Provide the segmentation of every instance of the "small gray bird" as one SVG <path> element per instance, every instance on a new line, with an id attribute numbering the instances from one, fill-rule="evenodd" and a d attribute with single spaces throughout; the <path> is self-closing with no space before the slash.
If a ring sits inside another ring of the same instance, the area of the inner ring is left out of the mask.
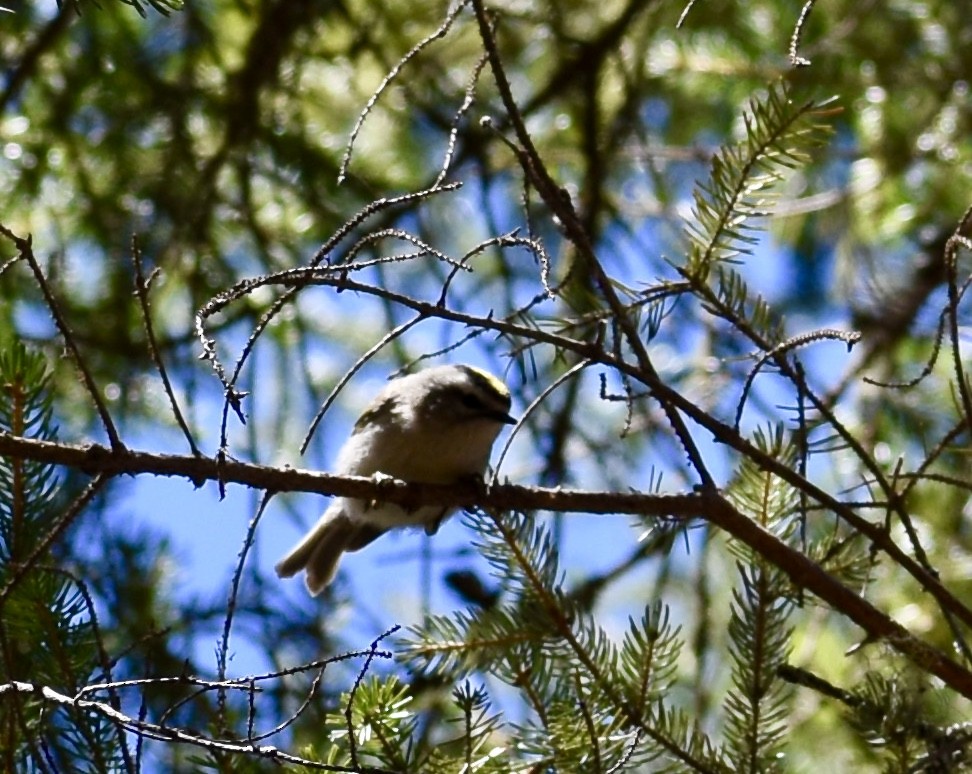
<path id="1" fill-rule="evenodd" d="M 352 434 L 339 452 L 334 472 L 344 475 L 370 476 L 380 474 L 411 482 L 449 485 L 484 473 L 493 444 L 503 425 L 517 422 L 510 414 L 511 396 L 503 382 L 485 371 L 466 365 L 447 365 L 434 367 L 392 380 L 377 396 L 357 421 Z M 311 595 L 318 595 L 333 578 L 342 553 L 360 550 L 392 527 L 422 526 L 428 534 L 434 534 L 453 508 L 426 505 L 410 511 L 394 504 L 340 497 L 335 499 L 307 535 L 275 567 L 278 577 L 290 577 L 306 569 L 305 583 Z"/>

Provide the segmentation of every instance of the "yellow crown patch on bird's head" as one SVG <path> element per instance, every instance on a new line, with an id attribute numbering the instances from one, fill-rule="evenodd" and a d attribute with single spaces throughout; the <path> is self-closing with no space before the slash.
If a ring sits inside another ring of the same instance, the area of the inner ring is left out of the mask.
<path id="1" fill-rule="evenodd" d="M 505 399 L 510 399 L 510 392 L 506 385 L 499 379 L 490 373 L 479 368 L 472 366 L 465 365 L 460 366 L 470 377 L 481 385 L 485 389 L 493 392 Z"/>

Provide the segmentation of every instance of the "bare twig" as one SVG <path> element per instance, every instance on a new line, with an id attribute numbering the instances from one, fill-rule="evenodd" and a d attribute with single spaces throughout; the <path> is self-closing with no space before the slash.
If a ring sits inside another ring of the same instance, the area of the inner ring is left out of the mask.
<path id="1" fill-rule="evenodd" d="M 961 295 L 957 284 L 957 260 L 959 249 L 972 249 L 967 234 L 969 225 L 972 220 L 972 206 L 965 213 L 957 228 L 946 244 L 945 253 L 948 292 L 949 330 L 952 352 L 955 378 L 957 383 L 965 421 L 968 427 L 972 427 L 972 398 L 960 348 L 960 327 L 958 307 Z"/>
<path id="2" fill-rule="evenodd" d="M 676 23 L 676 29 L 680 29 L 683 25 L 687 17 L 691 11 L 697 0 L 688 0 L 681 13 Z"/>
<path id="3" fill-rule="evenodd" d="M 525 426 L 525 421 L 543 402 L 547 397 L 563 383 L 570 380 L 591 364 L 590 361 L 584 360 L 574 365 L 543 390 L 526 408 L 513 429 L 500 454 L 491 478 L 492 485 L 499 481 L 499 474 L 508 451 L 515 437 L 520 429 Z"/>
<path id="4" fill-rule="evenodd" d="M 380 635 L 372 642 L 370 652 L 361 668 L 349 693 L 345 711 L 347 726 L 349 753 L 354 768 L 360 767 L 357 757 L 357 742 L 353 719 L 353 704 L 357 692 L 371 666 L 374 655 L 378 653 L 378 647 L 382 641 L 402 628 L 398 625 L 394 625 Z"/>
<path id="5" fill-rule="evenodd" d="M 474 101 L 476 85 L 487 62 L 485 54 L 480 59 L 474 68 L 466 89 L 463 101 L 456 113 L 451 123 L 447 146 L 439 173 L 433 185 L 441 185 L 444 181 L 451 165 L 454 156 L 460 121 L 472 106 Z"/>
<path id="6" fill-rule="evenodd" d="M 38 565 L 54 543 L 109 481 L 112 476 L 98 472 L 85 487 L 64 510 L 47 532 L 35 545 L 33 550 L 23 563 L 12 567 L 13 571 L 6 582 L 0 590 L 0 607 L 5 602 L 13 590 L 26 576 L 30 570 Z M 0 441 L 10 437 L 0 434 Z M 21 439 L 33 443 L 32 439 Z"/>
<path id="7" fill-rule="evenodd" d="M 846 331 L 831 329 L 821 329 L 792 337 L 781 343 L 776 347 L 765 353 L 759 358 L 747 377 L 737 407 L 734 426 L 738 431 L 746 401 L 753 383 L 762 366 L 771 360 L 777 360 L 788 352 L 817 341 L 828 340 L 836 340 L 841 341 L 847 345 L 849 351 L 861 339 L 861 333 L 854 331 Z"/>
<path id="8" fill-rule="evenodd" d="M 816 0 L 807 0 L 802 8 L 791 37 L 789 49 L 789 56 L 791 65 L 795 67 L 805 67 L 811 65 L 811 61 L 799 55 L 798 51 L 804 28 L 807 20 Z"/>
<path id="9" fill-rule="evenodd" d="M 207 737 L 169 725 L 158 725 L 139 718 L 132 717 L 106 703 L 65 695 L 48 686 L 16 681 L 0 685 L 0 697 L 12 694 L 25 694 L 50 704 L 87 710 L 100 715 L 121 727 L 144 738 L 188 744 L 215 753 L 233 753 L 283 764 L 298 765 L 322 771 L 343 772 L 350 774 L 393 774 L 390 770 L 368 766 L 356 766 L 352 767 L 322 763 L 288 753 L 270 745 L 257 745 L 247 742 L 224 741 Z"/>
<path id="10" fill-rule="evenodd" d="M 0 233 L 12 241 L 24 260 L 29 264 L 57 328 L 80 373 L 84 384 L 95 406 L 111 445 L 113 449 L 124 449 L 123 444 L 98 388 L 80 352 L 58 302 L 45 277 L 33 253 L 32 244 L 32 237 L 23 238 L 16 235 L 0 223 Z"/>
<path id="11" fill-rule="evenodd" d="M 135 290 L 141 309 L 149 351 L 163 384 L 164 390 L 168 398 L 175 418 L 186 439 L 192 453 L 196 456 L 200 453 L 179 406 L 155 336 L 148 295 L 149 289 L 149 284 L 144 275 L 141 252 L 137 237 L 133 236 L 131 246 L 133 262 L 135 270 Z"/>
<path id="12" fill-rule="evenodd" d="M 420 41 L 398 61 L 392 69 L 387 74 L 367 102 L 359 115 L 350 135 L 340 166 L 338 178 L 339 186 L 345 179 L 356 139 L 367 117 L 388 85 L 396 78 L 406 64 L 432 43 L 446 36 L 457 18 L 467 4 L 469 0 L 461 0 L 451 9 L 442 23 L 435 31 Z"/>
<path id="13" fill-rule="evenodd" d="M 255 536 L 257 527 L 274 493 L 267 490 L 262 497 L 256 513 L 250 522 L 239 555 L 239 560 L 233 575 L 230 593 L 227 602 L 222 635 L 220 639 L 217 654 L 217 670 L 218 680 L 225 680 L 228 660 L 230 634 L 237 603 L 238 596 L 246 561 Z M 220 689 L 217 694 L 217 710 L 221 732 L 227 730 L 226 717 L 226 690 Z"/>
<path id="14" fill-rule="evenodd" d="M 363 366 L 387 345 L 402 335 L 412 327 L 427 317 L 421 313 L 387 333 L 346 371 L 325 400 L 313 419 L 300 447 L 300 453 L 304 454 L 320 422 L 343 388 Z"/>

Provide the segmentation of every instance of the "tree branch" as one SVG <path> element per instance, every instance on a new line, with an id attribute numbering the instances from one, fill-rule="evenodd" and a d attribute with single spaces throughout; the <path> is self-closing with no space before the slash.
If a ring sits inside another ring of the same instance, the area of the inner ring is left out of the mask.
<path id="1" fill-rule="evenodd" d="M 392 774 L 388 769 L 365 766 L 352 767 L 322 763 L 288 753 L 273 746 L 208 738 L 173 726 L 156 724 L 130 716 L 104 702 L 68 696 L 49 687 L 26 682 L 15 681 L 0 685 L 0 698 L 5 694 L 28 694 L 47 703 L 87 710 L 103 716 L 114 723 L 147 738 L 187 744 L 203 748 L 212 752 L 233 753 L 330 772 L 353 772 L 357 774 Z"/>
<path id="2" fill-rule="evenodd" d="M 972 699 L 972 673 L 940 651 L 910 634 L 906 629 L 828 573 L 825 569 L 742 514 L 716 490 L 705 488 L 691 494 L 649 494 L 626 492 L 602 492 L 504 485 L 486 487 L 467 484 L 444 486 L 355 477 L 192 456 L 160 454 L 122 448 L 114 450 L 95 444 L 83 446 L 36 440 L 0 434 L 0 455 L 61 465 L 107 476 L 147 474 L 187 478 L 198 487 L 210 480 L 272 491 L 307 492 L 388 501 L 412 508 L 422 505 L 448 505 L 467 508 L 480 507 L 497 510 L 579 512 L 597 514 L 624 514 L 685 520 L 701 518 L 731 534 L 786 573 L 796 585 L 811 592 L 862 628 L 871 639 L 880 639 L 966 697 Z"/>

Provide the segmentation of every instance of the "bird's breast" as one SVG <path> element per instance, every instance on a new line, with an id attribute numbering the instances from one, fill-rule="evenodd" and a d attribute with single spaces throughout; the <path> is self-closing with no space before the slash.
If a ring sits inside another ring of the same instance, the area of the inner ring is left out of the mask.
<path id="1" fill-rule="evenodd" d="M 407 481 L 448 484 L 482 473 L 487 465 L 492 445 L 499 428 L 493 423 L 465 423 L 446 432 L 414 428 L 383 428 L 368 439 L 358 439 L 357 451 L 351 450 L 344 471 L 358 475 L 369 475 L 379 472 Z"/>

